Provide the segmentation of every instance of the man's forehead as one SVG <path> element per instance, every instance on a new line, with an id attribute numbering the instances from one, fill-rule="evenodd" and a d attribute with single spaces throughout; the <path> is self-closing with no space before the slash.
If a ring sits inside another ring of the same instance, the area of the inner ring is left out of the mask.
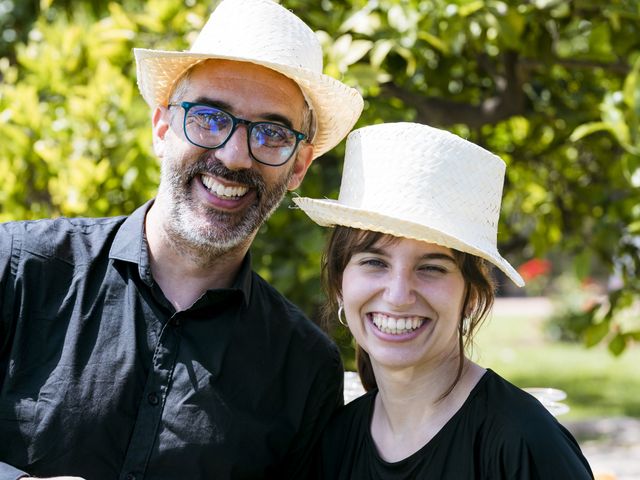
<path id="1" fill-rule="evenodd" d="M 288 77 L 276 71 L 260 65 L 248 62 L 243 62 L 227 60 L 214 60 L 212 59 L 199 63 L 192 68 L 191 77 L 194 80 L 204 81 L 227 80 L 236 80 L 240 79 L 245 81 L 262 82 L 267 83 L 281 89 L 285 90 L 297 91 L 302 98 L 304 97 L 297 83 Z"/>
<path id="2" fill-rule="evenodd" d="M 189 75 L 189 84 L 187 90 L 191 96 L 207 97 L 213 100 L 230 100 L 219 97 L 227 95 L 234 97 L 233 103 L 240 105 L 244 103 L 255 105 L 262 103 L 270 103 L 289 114 L 297 117 L 303 112 L 305 101 L 303 94 L 296 82 L 285 76 L 275 71 L 253 63 L 224 60 L 208 60 L 193 67 Z"/>

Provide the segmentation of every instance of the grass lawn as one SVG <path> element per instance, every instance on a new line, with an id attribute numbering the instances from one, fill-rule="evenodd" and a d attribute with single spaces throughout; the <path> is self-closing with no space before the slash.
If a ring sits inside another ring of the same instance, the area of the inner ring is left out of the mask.
<path id="1" fill-rule="evenodd" d="M 561 416 L 561 420 L 576 420 L 591 417 L 631 416 L 640 418 L 640 347 L 636 345 L 626 350 L 620 357 L 613 357 L 603 345 L 588 349 L 581 345 L 550 342 L 545 338 L 542 329 L 544 315 L 530 311 L 524 304 L 520 311 L 503 311 L 497 307 L 494 314 L 477 334 L 473 358 L 481 365 L 492 369 L 519 387 L 555 387 L 567 392 L 567 399 L 562 402 L 570 407 L 570 412 Z"/>

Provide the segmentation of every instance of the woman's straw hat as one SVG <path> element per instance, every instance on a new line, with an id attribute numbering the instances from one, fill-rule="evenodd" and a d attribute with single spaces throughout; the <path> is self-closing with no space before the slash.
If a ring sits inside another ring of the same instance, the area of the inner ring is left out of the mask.
<path id="1" fill-rule="evenodd" d="M 293 198 L 294 202 L 315 222 L 323 226 L 340 225 L 379 232 L 434 243 L 484 258 L 498 267 L 518 286 L 524 286 L 524 280 L 497 251 L 497 231 L 505 169 L 505 164 L 499 157 L 474 144 L 446 131 L 415 123 L 391 123 L 364 127 L 352 132 L 347 138 L 343 175 L 338 200 L 301 198 Z"/>
<path id="2" fill-rule="evenodd" d="M 208 59 L 221 59 L 255 63 L 276 71 L 294 80 L 299 86 L 311 108 L 316 126 L 314 140 L 314 158 L 328 151 L 341 141 L 351 129 L 359 117 L 363 107 L 363 100 L 358 91 L 322 73 L 323 65 L 322 49 L 316 35 L 304 22 L 291 12 L 271 0 L 223 0 L 213 12 L 189 50 L 180 52 L 143 49 L 134 49 L 137 66 L 138 85 L 145 101 L 151 106 L 161 105 L 166 106 L 174 86 L 183 73 L 196 64 Z"/>

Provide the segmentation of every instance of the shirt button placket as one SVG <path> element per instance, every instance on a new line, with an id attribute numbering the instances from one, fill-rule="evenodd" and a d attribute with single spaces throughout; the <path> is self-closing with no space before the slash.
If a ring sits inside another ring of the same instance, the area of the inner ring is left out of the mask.
<path id="1" fill-rule="evenodd" d="M 141 404 L 140 408 L 123 467 L 123 474 L 119 477 L 124 480 L 141 480 L 145 478 L 148 461 L 154 448 L 161 450 L 161 445 L 153 447 L 158 440 L 158 427 L 162 420 L 162 408 L 157 408 L 163 404 L 163 399 L 167 394 L 175 364 L 179 341 L 178 322 L 175 322 L 177 314 L 173 318 L 166 322 L 159 336 L 158 342 L 152 360 L 152 368 L 149 373 L 145 387 L 144 397 L 146 401 Z"/>

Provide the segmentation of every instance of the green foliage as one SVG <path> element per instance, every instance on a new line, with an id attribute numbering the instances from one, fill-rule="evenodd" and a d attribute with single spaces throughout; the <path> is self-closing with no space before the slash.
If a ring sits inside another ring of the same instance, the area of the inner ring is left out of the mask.
<path id="1" fill-rule="evenodd" d="M 108 4 L 108 16 L 96 21 L 88 9 L 77 8 L 71 20 L 61 11 L 49 10 L 35 22 L 27 44 L 18 44 L 15 49 L 16 64 L 12 65 L 5 57 L 0 63 L 3 84 L 0 88 L 0 130 L 3 141 L 0 145 L 0 169 L 7 174 L 0 195 L 0 220 L 64 215 L 71 216 L 83 215 L 98 216 L 126 213 L 153 196 L 158 180 L 158 166 L 150 147 L 149 109 L 137 91 L 131 50 L 145 38 L 163 39 L 163 46 L 183 49 L 186 43 L 184 36 L 200 25 L 203 12 L 193 22 L 177 2 L 157 1 L 147 3 L 144 10 L 126 13 L 123 7 L 115 3 Z M 166 25 L 173 25 L 174 36 L 162 37 Z"/>
<path id="2" fill-rule="evenodd" d="M 584 0 L 571 1 L 425 0 L 324 0 L 316 2 L 281 0 L 314 28 L 325 50 L 326 72 L 361 90 L 367 102 L 358 126 L 385 121 L 417 121 L 446 128 L 496 152 L 508 165 L 499 235 L 500 250 L 516 265 L 532 258 L 563 259 L 556 267 L 581 277 L 617 278 L 617 286 L 591 311 L 579 336 L 590 343 L 605 340 L 614 354 L 638 339 L 639 327 L 620 319 L 640 297 L 640 10 L 637 0 L 613 0 L 605 4 Z M 132 47 L 186 49 L 212 7 L 188 0 L 161 0 L 117 2 L 49 0 L 37 3 L 15 2 L 12 12 L 0 12 L 0 25 L 14 25 L 22 42 L 0 44 L 0 77 L 0 166 L 5 176 L 0 193 L 0 220 L 61 215 L 110 215 L 127 213 L 152 196 L 158 182 L 158 166 L 150 146 L 149 110 L 136 91 Z M 259 272 L 313 315 L 322 299 L 318 277 L 324 232 L 297 211 L 283 207 L 272 217 L 253 246 L 254 259 Z M 299 194 L 316 197 L 337 197 L 343 144 L 313 163 Z"/>
<path id="3" fill-rule="evenodd" d="M 605 340 L 615 355 L 636 338 L 638 325 L 620 322 L 632 303 L 640 301 L 640 247 L 638 215 L 640 211 L 639 101 L 640 11 L 637 2 L 612 1 L 602 9 L 594 3 L 542 1 L 526 3 L 484 0 L 458 2 L 382 0 L 364 5 L 356 2 L 337 31 L 341 35 L 372 42 L 370 52 L 350 68 L 355 74 L 368 66 L 374 73 L 358 84 L 367 97 L 367 108 L 360 123 L 409 119 L 447 128 L 498 153 L 508 164 L 499 239 L 501 249 L 516 265 L 531 258 L 562 258 L 557 268 L 576 274 L 579 281 L 592 276 L 605 285 L 614 277 L 619 285 L 594 308 L 574 313 L 582 320 L 576 335 L 588 344 Z M 372 87 L 369 78 L 379 79 Z"/>
<path id="4" fill-rule="evenodd" d="M 571 407 L 569 413 L 558 418 L 561 422 L 584 418 L 625 416 L 640 417 L 640 400 L 636 392 L 640 389 L 640 377 L 637 373 L 637 366 L 640 361 L 640 349 L 636 347 L 628 348 L 616 358 L 602 345 L 586 349 L 578 343 L 550 342 L 541 333 L 541 324 L 545 321 L 544 317 L 523 306 L 521 312 L 497 312 L 478 334 L 474 351 L 477 359 L 482 365 L 493 369 L 520 387 L 555 387 L 567 392 L 566 404 Z"/>

